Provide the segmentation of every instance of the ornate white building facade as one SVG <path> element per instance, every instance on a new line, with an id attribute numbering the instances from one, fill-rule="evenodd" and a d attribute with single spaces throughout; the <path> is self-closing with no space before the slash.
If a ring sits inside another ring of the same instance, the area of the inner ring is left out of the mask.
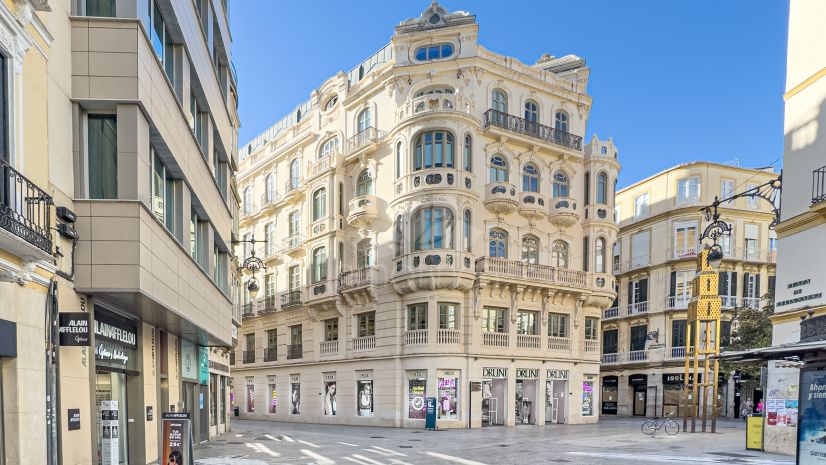
<path id="1" fill-rule="evenodd" d="M 619 231 L 613 219 L 614 187 L 620 167 L 612 140 L 583 143 L 592 99 L 585 93 L 590 70 L 579 56 L 544 57 L 533 67 L 478 46 L 476 16 L 463 12 L 449 13 L 435 2 L 424 13 L 397 26 L 390 44 L 352 70 L 329 78 L 296 110 L 240 150 L 241 236 L 263 242 L 241 244 L 236 254 L 245 259 L 254 251 L 269 267 L 255 276 L 262 287 L 257 299 L 245 295 L 244 320 L 233 364 L 234 400 L 242 418 L 413 427 L 423 427 L 426 398 L 435 398 L 439 427 L 596 422 L 599 412 L 600 317 L 615 298 L 609 251 Z"/>

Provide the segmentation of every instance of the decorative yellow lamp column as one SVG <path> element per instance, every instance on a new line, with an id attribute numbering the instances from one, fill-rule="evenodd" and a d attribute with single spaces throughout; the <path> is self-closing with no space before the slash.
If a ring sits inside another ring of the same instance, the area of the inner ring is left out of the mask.
<path id="1" fill-rule="evenodd" d="M 699 254 L 697 260 L 697 274 L 693 281 L 693 296 L 688 305 L 688 312 L 686 328 L 686 336 L 687 346 L 683 390 L 683 403 L 684 407 L 683 430 L 687 431 L 688 419 L 691 415 L 691 433 L 696 432 L 697 408 L 699 403 L 702 414 L 702 432 L 706 432 L 709 390 L 712 390 L 711 433 L 716 432 L 717 398 L 719 362 L 716 356 L 719 355 L 720 322 L 721 312 L 721 300 L 718 294 L 718 273 L 707 263 L 710 250 L 707 246 Z M 702 396 L 702 403 L 699 402 L 698 394 Z"/>

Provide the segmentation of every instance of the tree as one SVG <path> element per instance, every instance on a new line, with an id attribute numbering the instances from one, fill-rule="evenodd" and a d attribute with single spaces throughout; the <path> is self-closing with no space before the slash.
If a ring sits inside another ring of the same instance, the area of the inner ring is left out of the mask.
<path id="1" fill-rule="evenodd" d="M 732 324 L 731 341 L 725 351 L 740 351 L 771 346 L 772 342 L 772 324 L 769 318 L 774 312 L 774 295 L 768 294 L 762 298 L 769 303 L 760 309 L 744 308 L 736 308 L 734 316 L 735 324 Z M 739 372 L 741 376 L 741 391 L 750 393 L 756 388 L 760 386 L 760 380 L 761 368 L 765 366 L 765 362 L 759 361 L 721 361 L 721 369 L 723 373 Z"/>

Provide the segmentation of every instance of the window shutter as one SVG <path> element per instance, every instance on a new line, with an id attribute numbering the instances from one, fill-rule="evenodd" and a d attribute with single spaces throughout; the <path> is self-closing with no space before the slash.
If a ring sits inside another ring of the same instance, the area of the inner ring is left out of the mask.
<path id="1" fill-rule="evenodd" d="M 727 287 L 728 293 L 729 295 L 736 296 L 736 290 L 738 281 L 737 279 L 738 273 L 736 272 L 732 272 L 730 282 L 729 282 Z"/>
<path id="2" fill-rule="evenodd" d="M 628 291 L 626 300 L 626 304 L 629 304 L 634 303 L 633 296 L 633 281 L 629 281 L 628 284 Z"/>
<path id="3" fill-rule="evenodd" d="M 767 293 L 774 295 L 776 286 L 776 276 L 768 276 L 768 284 Z"/>
<path id="4" fill-rule="evenodd" d="M 647 300 L 648 284 L 648 279 L 646 278 L 640 280 L 640 302 L 646 302 Z"/>
<path id="5" fill-rule="evenodd" d="M 676 288 L 676 271 L 672 271 L 671 273 L 670 284 L 670 292 L 669 296 L 675 296 Z"/>
<path id="6" fill-rule="evenodd" d="M 760 276 L 758 273 L 755 277 L 755 295 L 752 297 L 758 297 L 758 298 L 762 296 L 761 289 L 760 280 Z"/>
<path id="7" fill-rule="evenodd" d="M 742 290 L 742 297 L 749 297 L 748 290 L 749 273 L 744 273 L 744 276 Z"/>
<path id="8" fill-rule="evenodd" d="M 728 289 L 728 284 L 727 280 L 728 274 L 727 272 L 718 272 L 718 295 L 724 296 L 728 294 L 727 287 Z"/>

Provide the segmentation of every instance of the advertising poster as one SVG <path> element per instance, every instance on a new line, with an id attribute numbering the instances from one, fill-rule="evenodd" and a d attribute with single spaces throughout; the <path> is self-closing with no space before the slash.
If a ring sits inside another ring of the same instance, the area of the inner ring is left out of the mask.
<path id="1" fill-rule="evenodd" d="M 300 383 L 291 383 L 291 393 L 290 398 L 291 408 L 290 413 L 293 415 L 300 415 Z"/>
<path id="2" fill-rule="evenodd" d="M 426 401 L 425 397 L 426 389 L 426 379 L 418 378 L 409 379 L 409 407 L 408 418 L 413 419 L 425 419 L 426 413 Z"/>
<path id="3" fill-rule="evenodd" d="M 583 391 L 582 396 L 582 416 L 594 416 L 593 395 L 593 381 L 583 381 L 582 387 Z"/>
<path id="4" fill-rule="evenodd" d="M 458 379 L 454 377 L 440 377 L 438 380 L 438 418 L 443 419 L 458 419 L 458 408 L 457 389 Z"/>
<path id="5" fill-rule="evenodd" d="M 826 464 L 826 372 L 820 371 L 800 371 L 800 409 L 798 435 L 798 459 L 800 464 Z"/>
<path id="6" fill-rule="evenodd" d="M 118 425 L 119 421 L 118 414 L 118 401 L 109 400 L 105 400 L 101 402 L 101 424 L 102 428 L 101 439 L 101 459 L 102 465 L 116 465 L 120 463 L 119 456 L 119 436 Z"/>
<path id="7" fill-rule="evenodd" d="M 163 465 L 193 465 L 194 461 L 192 440 L 191 421 L 189 417 L 189 413 L 179 412 L 164 412 L 162 418 L 162 453 Z"/>
<path id="8" fill-rule="evenodd" d="M 373 416 L 373 380 L 359 380 L 357 384 L 357 390 L 358 416 Z"/>
<path id="9" fill-rule="evenodd" d="M 336 415 L 336 391 L 337 387 L 335 381 L 331 381 L 329 382 L 325 382 L 324 397 L 324 416 L 332 416 Z"/>
<path id="10" fill-rule="evenodd" d="M 765 403 L 766 421 L 766 426 L 783 427 L 796 427 L 798 415 L 798 386 L 795 381 L 791 383 L 787 378 L 781 377 L 772 381 L 769 386 Z"/>

